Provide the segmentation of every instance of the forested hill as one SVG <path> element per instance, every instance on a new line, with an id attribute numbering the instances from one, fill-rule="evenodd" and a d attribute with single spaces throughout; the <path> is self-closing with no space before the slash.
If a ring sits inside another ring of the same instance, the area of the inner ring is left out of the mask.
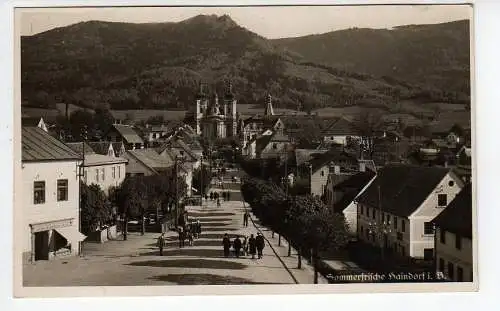
<path id="1" fill-rule="evenodd" d="M 231 79 L 236 94 L 240 103 L 263 104 L 265 96 L 270 91 L 278 101 L 277 106 L 309 110 L 313 108 L 358 105 L 386 107 L 400 99 L 411 98 L 424 102 L 447 100 L 463 104 L 464 98 L 449 96 L 450 87 L 438 89 L 425 85 L 417 86 L 418 79 L 409 79 L 411 83 L 403 82 L 408 77 L 401 75 L 401 79 L 395 79 L 396 75 L 388 75 L 382 78 L 372 74 L 359 74 L 358 68 L 342 69 L 341 61 L 335 64 L 318 64 L 304 55 L 305 51 L 294 48 L 291 39 L 279 41 L 268 40 L 236 24 L 229 16 L 200 15 L 178 23 L 162 23 L 142 24 L 90 21 L 59 28 L 21 39 L 22 92 L 24 105 L 46 107 L 62 101 L 92 108 L 107 102 L 113 109 L 183 109 L 192 107 L 201 81 L 208 82 L 214 91 L 223 92 L 223 79 Z M 439 72 L 459 79 L 451 65 L 447 72 L 443 66 Z M 404 64 L 404 54 L 409 54 L 413 49 L 408 49 L 401 55 L 400 63 Z M 380 63 L 380 59 L 373 57 L 364 61 Z M 450 53 L 449 58 L 456 58 L 456 66 L 462 62 L 462 58 L 454 57 Z M 440 25 L 426 26 L 430 29 L 442 29 Z M 355 33 L 359 30 L 347 30 L 346 33 Z M 439 49 L 429 45 L 426 50 Z M 377 42 L 378 37 L 374 36 L 370 41 Z M 419 57 L 407 55 L 409 60 Z M 378 43 L 368 50 L 373 51 Z M 386 54 L 384 61 L 389 59 Z"/>
<path id="2" fill-rule="evenodd" d="M 361 73 L 367 73 L 379 76 L 388 76 L 427 86 L 458 93 L 462 96 L 467 96 L 470 92 L 470 24 L 469 19 L 441 24 L 400 26 L 390 30 L 386 29 L 366 29 L 354 28 L 326 33 L 301 37 L 272 40 L 275 45 L 295 52 L 308 61 Z"/>

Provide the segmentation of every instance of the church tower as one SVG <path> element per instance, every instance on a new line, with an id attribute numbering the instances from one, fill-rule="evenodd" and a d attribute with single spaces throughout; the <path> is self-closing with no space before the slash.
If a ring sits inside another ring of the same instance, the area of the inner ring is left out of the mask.
<path id="1" fill-rule="evenodd" d="M 227 132 L 227 136 L 236 136 L 238 127 L 237 108 L 237 102 L 234 95 L 232 91 L 232 84 L 230 80 L 226 80 L 224 99 L 224 112 L 226 123 Z"/>
<path id="2" fill-rule="evenodd" d="M 202 134 L 201 123 L 203 118 L 207 115 L 208 103 L 208 99 L 206 93 L 206 86 L 203 82 L 201 83 L 200 84 L 200 89 L 196 99 L 196 112 L 195 116 L 196 122 L 196 132 L 199 136 L 200 135 Z"/>
<path id="3" fill-rule="evenodd" d="M 274 116 L 274 111 L 272 105 L 272 96 L 269 94 L 268 93 L 266 106 L 264 114 L 266 116 Z"/>

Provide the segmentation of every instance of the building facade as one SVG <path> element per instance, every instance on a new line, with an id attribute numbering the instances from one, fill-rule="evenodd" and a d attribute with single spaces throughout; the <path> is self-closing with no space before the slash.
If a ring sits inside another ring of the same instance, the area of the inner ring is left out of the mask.
<path id="1" fill-rule="evenodd" d="M 126 165 L 128 161 L 126 159 L 119 157 L 114 157 L 97 154 L 90 154 L 86 156 L 85 154 L 83 167 L 84 171 L 83 176 L 83 182 L 88 185 L 94 184 L 99 186 L 107 195 L 109 193 L 110 188 L 120 186 L 126 175 Z"/>
<path id="2" fill-rule="evenodd" d="M 224 138 L 233 136 L 237 136 L 237 126 L 238 122 L 237 111 L 237 102 L 232 91 L 232 87 L 230 83 L 227 84 L 224 97 L 220 100 L 216 92 L 211 99 L 206 95 L 203 86 L 201 88 L 196 101 L 196 111 L 195 115 L 196 123 L 196 133 L 206 139 L 213 140 L 213 139 Z"/>
<path id="3" fill-rule="evenodd" d="M 356 200 L 358 213 L 357 226 L 358 239 L 377 247 L 381 248 L 401 257 L 410 257 L 416 259 L 432 260 L 434 255 L 434 233 L 432 220 L 444 210 L 461 189 L 463 185 L 461 179 L 449 169 L 436 167 L 423 167 L 407 165 L 394 165 L 386 166 L 378 172 L 376 177 L 370 184 L 359 196 Z M 399 183 L 394 183 L 395 179 Z"/>
<path id="4" fill-rule="evenodd" d="M 27 261 L 48 260 L 53 258 L 79 254 L 79 244 L 86 238 L 79 230 L 80 219 L 79 210 L 79 166 L 81 162 L 80 157 L 68 147 L 38 127 L 23 127 L 22 132 L 22 197 L 24 230 L 23 245 L 23 259 Z"/>
<path id="5" fill-rule="evenodd" d="M 442 273 L 449 281 L 464 282 L 472 282 L 474 273 L 473 256 L 472 227 L 472 187 L 468 183 L 444 211 L 433 220 L 436 228 L 435 241 L 435 265 L 436 273 Z"/>

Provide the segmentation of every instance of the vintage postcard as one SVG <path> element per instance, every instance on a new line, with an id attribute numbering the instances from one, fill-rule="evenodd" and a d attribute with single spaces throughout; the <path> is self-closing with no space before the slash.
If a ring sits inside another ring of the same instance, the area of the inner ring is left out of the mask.
<path id="1" fill-rule="evenodd" d="M 15 67 L 16 97 L 14 255 L 16 297 L 51 297 L 60 296 L 315 293 L 356 292 L 477 291 L 474 131 L 472 4 L 447 5 L 146 7 L 63 7 L 15 9 Z"/>

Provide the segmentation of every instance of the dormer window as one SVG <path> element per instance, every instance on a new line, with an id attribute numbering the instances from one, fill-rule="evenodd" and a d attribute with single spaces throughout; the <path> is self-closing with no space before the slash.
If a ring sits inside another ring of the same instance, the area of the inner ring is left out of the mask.
<path id="1" fill-rule="evenodd" d="M 323 170 L 322 170 L 320 174 L 321 174 L 322 178 L 325 174 Z"/>

